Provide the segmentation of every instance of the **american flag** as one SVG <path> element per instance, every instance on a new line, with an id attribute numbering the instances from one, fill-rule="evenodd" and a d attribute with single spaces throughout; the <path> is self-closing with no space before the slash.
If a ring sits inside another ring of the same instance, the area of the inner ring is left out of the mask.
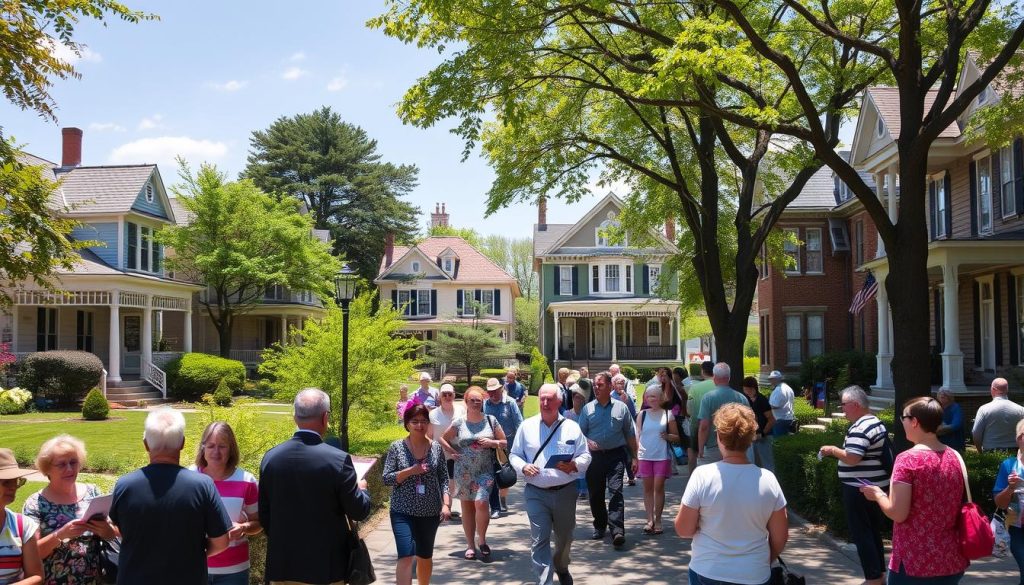
<path id="1" fill-rule="evenodd" d="M 862 290 L 855 295 L 849 308 L 849 312 L 856 315 L 862 311 L 869 300 L 873 298 L 877 292 L 879 285 L 878 281 L 874 278 L 873 273 L 869 272 L 863 286 Z"/>

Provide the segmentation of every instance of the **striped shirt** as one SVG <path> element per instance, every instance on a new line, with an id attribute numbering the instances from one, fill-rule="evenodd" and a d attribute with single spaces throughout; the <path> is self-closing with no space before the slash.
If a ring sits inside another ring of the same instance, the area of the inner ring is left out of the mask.
<path id="1" fill-rule="evenodd" d="M 214 481 L 215 486 L 233 523 L 241 523 L 258 514 L 258 480 L 249 472 L 237 467 L 233 474 L 224 480 Z M 234 574 L 250 568 L 248 539 L 244 536 L 240 539 L 230 541 L 229 546 L 225 551 L 208 558 L 208 567 L 210 575 Z M 196 469 L 192 465 L 190 469 Z"/>
<path id="2" fill-rule="evenodd" d="M 31 539 L 38 529 L 38 525 L 32 518 L 18 514 L 10 510 L 4 509 L 3 523 L 0 527 L 0 584 L 7 584 L 20 581 L 23 577 L 22 550 L 24 541 Z"/>
<path id="3" fill-rule="evenodd" d="M 861 479 L 883 488 L 889 486 L 889 477 L 883 466 L 881 458 L 887 434 L 887 430 L 882 422 L 875 416 L 870 413 L 860 418 L 850 426 L 847 432 L 844 444 L 844 450 L 849 454 L 856 454 L 862 457 L 861 461 L 854 465 L 847 464 L 840 460 L 838 474 L 840 480 L 843 484 L 853 487 L 858 487 L 862 485 L 857 479 Z"/>

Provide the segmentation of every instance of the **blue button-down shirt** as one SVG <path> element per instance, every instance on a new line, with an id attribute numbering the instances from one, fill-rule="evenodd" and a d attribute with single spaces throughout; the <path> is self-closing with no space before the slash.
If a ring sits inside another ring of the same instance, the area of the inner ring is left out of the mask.
<path id="1" fill-rule="evenodd" d="M 581 430 L 588 439 L 595 442 L 601 450 L 615 449 L 626 445 L 629 439 L 635 437 L 634 423 L 624 402 L 617 400 L 611 400 L 603 406 L 596 400 L 586 404 L 581 411 L 578 421 Z"/>

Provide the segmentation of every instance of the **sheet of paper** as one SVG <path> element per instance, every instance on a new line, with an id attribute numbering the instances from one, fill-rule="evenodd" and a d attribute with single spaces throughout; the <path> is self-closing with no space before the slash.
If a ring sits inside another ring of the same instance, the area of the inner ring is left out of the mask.
<path id="1" fill-rule="evenodd" d="M 112 501 L 112 494 L 96 496 L 90 500 L 87 508 L 82 518 L 87 521 L 95 515 L 100 514 L 108 517 Z"/>
<path id="2" fill-rule="evenodd" d="M 243 502 L 242 498 L 230 498 L 226 499 L 222 498 L 222 501 L 225 507 L 229 517 L 234 522 L 243 522 L 241 517 Z"/>
<path id="3" fill-rule="evenodd" d="M 357 474 L 357 480 L 363 479 L 370 470 L 370 469 L 374 467 L 378 460 L 376 457 L 354 456 L 354 454 L 351 458 Z"/>

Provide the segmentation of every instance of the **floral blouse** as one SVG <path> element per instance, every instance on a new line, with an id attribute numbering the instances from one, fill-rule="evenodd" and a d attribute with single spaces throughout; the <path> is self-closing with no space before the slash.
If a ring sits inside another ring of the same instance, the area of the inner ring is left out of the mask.
<path id="1" fill-rule="evenodd" d="M 65 546 L 58 546 L 44 561 L 44 585 L 67 585 L 92 584 L 96 583 L 100 573 L 99 566 L 99 541 L 95 536 L 90 535 L 73 539 Z M 23 513 L 38 522 L 40 526 L 39 538 L 42 538 L 56 531 L 69 522 L 79 518 L 86 510 L 90 499 L 101 495 L 99 490 L 94 484 L 82 484 L 86 495 L 75 504 L 56 504 L 46 499 L 40 490 L 28 497 L 23 508 Z"/>
<path id="2" fill-rule="evenodd" d="M 432 441 L 423 459 L 415 458 L 404 438 L 391 443 L 385 457 L 382 474 L 384 485 L 393 487 L 390 503 L 390 511 L 420 517 L 439 516 L 443 502 L 443 494 L 447 493 L 449 478 L 443 450 L 438 442 Z M 400 484 L 397 481 L 398 473 L 402 470 L 420 463 L 427 463 L 430 467 L 430 472 L 408 478 Z"/>

